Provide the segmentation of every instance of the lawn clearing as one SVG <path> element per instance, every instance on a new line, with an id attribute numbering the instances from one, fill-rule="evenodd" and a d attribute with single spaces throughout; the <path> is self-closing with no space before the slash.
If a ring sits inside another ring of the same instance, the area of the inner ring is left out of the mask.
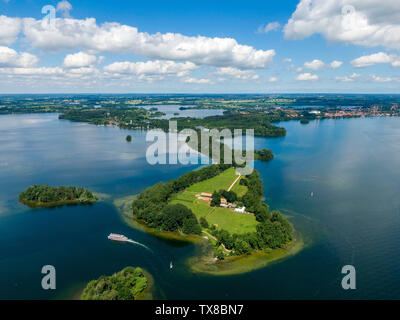
<path id="1" fill-rule="evenodd" d="M 218 229 L 223 229 L 228 231 L 231 233 L 241 234 L 249 232 L 254 232 L 258 223 L 253 214 L 247 214 L 235 213 L 233 209 L 221 208 L 222 207 L 215 208 L 211 207 L 207 202 L 197 199 L 196 195 L 204 192 L 209 194 L 222 189 L 226 190 L 230 187 L 237 177 L 236 171 L 232 168 L 230 168 L 216 177 L 193 185 L 183 192 L 174 195 L 169 202 L 172 204 L 182 204 L 191 209 L 198 219 L 202 217 L 206 218 L 210 225 L 216 225 Z M 238 193 L 239 196 L 243 196 L 247 192 L 247 187 L 239 185 L 239 180 L 235 185 L 232 190 Z"/>

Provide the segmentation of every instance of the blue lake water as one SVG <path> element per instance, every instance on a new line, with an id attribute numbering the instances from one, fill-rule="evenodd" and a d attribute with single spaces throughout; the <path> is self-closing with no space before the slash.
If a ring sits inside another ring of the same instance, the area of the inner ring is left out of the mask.
<path id="1" fill-rule="evenodd" d="M 192 107 L 194 106 L 171 105 L 153 105 L 149 106 L 142 106 L 146 109 L 156 108 L 160 112 L 166 114 L 157 118 L 162 119 L 168 119 L 180 117 L 203 118 L 213 116 L 223 115 L 224 109 L 192 109 L 180 110 L 181 107 Z"/>
<path id="2" fill-rule="evenodd" d="M 184 262 L 196 251 L 193 245 L 159 239 L 126 225 L 112 203 L 113 199 L 134 194 L 160 181 L 167 181 L 198 167 L 177 165 L 153 166 L 147 164 L 145 157 L 145 132 L 131 131 L 132 143 L 125 142 L 126 130 L 58 120 L 55 114 L 39 115 L 0 115 L 0 299 L 50 299 L 71 298 L 75 292 L 87 282 L 104 274 L 111 274 L 129 265 L 143 267 L 153 274 L 156 284 L 156 297 L 170 299 L 337 299 L 400 298 L 400 197 L 400 118 L 325 120 L 304 125 L 294 122 L 283 123 L 289 132 L 285 138 L 272 139 L 256 138 L 256 149 L 271 148 L 277 157 L 271 162 L 254 164 L 263 178 L 265 199 L 272 209 L 280 209 L 288 216 L 310 245 L 297 255 L 263 269 L 237 276 L 217 277 L 194 274 L 187 269 Z M 30 184 L 42 184 L 82 186 L 109 196 L 104 200 L 91 206 L 79 206 L 32 210 L 18 203 L 18 194 Z M 57 272 L 57 290 L 50 292 L 41 289 L 41 267 L 48 264 L 55 265 Z M 341 268 L 348 264 L 355 265 L 357 272 L 357 291 L 344 291 L 341 287 Z M 153 252 L 131 244 L 122 245 L 109 242 L 106 237 L 111 232 L 121 233 L 150 247 Z M 174 261 L 174 271 L 169 270 L 169 261 Z"/>

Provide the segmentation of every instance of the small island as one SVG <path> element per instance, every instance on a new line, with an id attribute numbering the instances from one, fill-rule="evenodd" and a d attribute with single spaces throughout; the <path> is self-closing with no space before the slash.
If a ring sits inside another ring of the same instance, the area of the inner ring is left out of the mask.
<path id="1" fill-rule="evenodd" d="M 68 187 L 63 186 L 57 187 L 52 187 L 48 185 L 34 185 L 27 188 L 24 192 L 19 195 L 19 201 L 24 204 L 28 206 L 33 208 L 46 207 L 51 207 L 74 204 L 91 204 L 96 202 L 99 200 L 93 193 L 88 190 L 83 188 L 70 186 Z"/>
<path id="2" fill-rule="evenodd" d="M 272 151 L 273 150 L 268 149 L 265 149 L 261 150 L 256 150 L 255 153 L 255 159 L 258 160 L 267 162 L 272 160 L 274 159 L 274 155 Z"/>
<path id="3" fill-rule="evenodd" d="M 165 183 L 159 183 L 141 193 L 133 202 L 132 206 L 134 218 L 161 233 L 169 233 L 179 235 L 184 239 L 190 239 L 194 236 L 200 236 L 206 239 L 211 252 L 203 252 L 201 257 L 191 264 L 193 270 L 206 273 L 223 274 L 229 272 L 222 267 L 225 261 L 230 274 L 245 272 L 258 267 L 265 266 L 265 263 L 293 254 L 293 246 L 296 242 L 293 227 L 279 211 L 270 211 L 268 205 L 262 201 L 263 188 L 259 174 L 256 170 L 248 176 L 238 175 L 234 167 L 227 165 L 217 164 L 185 174 L 179 178 Z M 240 262 L 233 266 L 233 261 L 247 256 L 259 257 L 264 263 L 253 262 L 243 267 Z M 216 262 L 220 271 L 214 272 Z"/>
<path id="4" fill-rule="evenodd" d="M 148 286 L 148 280 L 143 269 L 131 267 L 127 267 L 121 271 L 110 276 L 101 276 L 98 280 L 94 280 L 88 283 L 81 296 L 81 300 L 136 300 L 141 298 Z"/>

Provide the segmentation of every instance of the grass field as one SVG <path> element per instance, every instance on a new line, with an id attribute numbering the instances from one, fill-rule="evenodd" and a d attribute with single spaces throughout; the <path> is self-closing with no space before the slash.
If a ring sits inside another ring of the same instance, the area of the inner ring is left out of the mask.
<path id="1" fill-rule="evenodd" d="M 234 168 L 230 168 L 219 175 L 211 179 L 203 181 L 199 183 L 192 185 L 189 189 L 188 187 L 187 191 L 200 193 L 202 192 L 213 193 L 214 191 L 218 191 L 222 189 L 227 190 L 231 185 L 237 177 L 237 176 L 236 172 Z"/>
<path id="2" fill-rule="evenodd" d="M 255 231 L 255 228 L 258 223 L 253 215 L 235 213 L 234 210 L 225 208 L 212 208 L 206 201 L 196 199 L 196 195 L 203 192 L 210 193 L 221 190 L 222 189 L 227 190 L 236 179 L 237 175 L 234 169 L 230 168 L 216 177 L 196 184 L 187 189 L 185 192 L 174 195 L 170 202 L 172 204 L 182 204 L 191 209 L 198 219 L 204 216 L 210 225 L 216 225 L 219 229 L 223 229 L 233 233 L 241 234 Z M 238 193 L 239 196 L 243 196 L 247 192 L 247 187 L 239 185 L 239 180 L 232 190 Z"/>

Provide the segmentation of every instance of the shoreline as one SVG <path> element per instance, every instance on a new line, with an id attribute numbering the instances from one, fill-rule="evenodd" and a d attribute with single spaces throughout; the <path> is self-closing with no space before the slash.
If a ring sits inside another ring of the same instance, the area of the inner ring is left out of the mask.
<path id="1" fill-rule="evenodd" d="M 175 232 L 171 232 L 159 231 L 144 224 L 134 216 L 130 209 L 130 204 L 137 195 L 115 199 L 113 202 L 123 221 L 133 228 L 143 231 L 158 238 L 166 240 L 174 240 L 195 244 L 195 250 L 194 255 L 186 259 L 185 264 L 193 273 L 204 274 L 216 276 L 226 276 L 242 274 L 257 270 L 265 267 L 271 264 L 288 258 L 298 253 L 305 248 L 305 243 L 302 235 L 293 226 L 293 231 L 295 238 L 283 248 L 275 249 L 268 252 L 262 251 L 255 251 L 248 255 L 234 256 L 228 257 L 221 261 L 214 259 L 214 251 L 208 237 L 192 235 L 185 235 Z"/>
<path id="2" fill-rule="evenodd" d="M 65 206 L 86 205 L 92 205 L 98 202 L 99 200 L 86 201 L 82 201 L 78 199 L 79 200 L 69 200 L 52 202 L 46 203 L 37 201 L 19 200 L 20 203 L 27 206 L 32 209 L 43 208 L 52 208 Z"/>
<path id="3" fill-rule="evenodd" d="M 228 257 L 221 261 L 215 260 L 212 247 L 208 240 L 203 242 L 201 246 L 196 250 L 198 251 L 194 256 L 187 259 L 186 264 L 192 271 L 196 273 L 217 276 L 227 276 L 243 274 L 267 267 L 269 265 L 286 259 L 295 255 L 305 248 L 305 244 L 301 235 L 294 229 L 295 239 L 284 248 L 275 249 L 268 252 L 260 250 L 247 255 L 236 256 Z"/>

